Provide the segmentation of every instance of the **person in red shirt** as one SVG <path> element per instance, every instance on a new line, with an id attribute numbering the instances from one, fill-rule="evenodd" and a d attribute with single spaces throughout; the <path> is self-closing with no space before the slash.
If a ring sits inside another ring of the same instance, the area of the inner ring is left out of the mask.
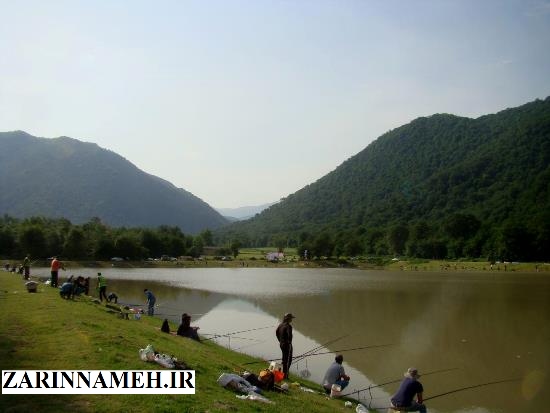
<path id="1" fill-rule="evenodd" d="M 51 287 L 57 287 L 58 285 L 58 272 L 60 268 L 64 270 L 65 270 L 65 268 L 62 262 L 57 259 L 57 257 L 53 257 L 51 264 Z"/>

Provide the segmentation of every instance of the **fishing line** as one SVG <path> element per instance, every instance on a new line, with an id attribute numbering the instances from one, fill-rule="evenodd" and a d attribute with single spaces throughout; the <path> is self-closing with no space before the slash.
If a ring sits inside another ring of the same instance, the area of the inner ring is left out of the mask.
<path id="1" fill-rule="evenodd" d="M 480 387 L 508 382 L 513 382 L 522 380 L 519 378 L 515 378 L 513 379 L 508 379 L 496 381 L 485 383 L 475 385 L 461 388 L 453 390 L 443 393 L 439 394 L 423 399 L 425 401 L 440 397 L 457 392 Z"/>
<path id="2" fill-rule="evenodd" d="M 331 340 L 325 343 L 301 354 L 292 358 L 293 359 L 293 363 L 296 363 L 307 357 L 312 354 L 316 351 L 321 349 L 322 348 L 326 348 L 326 346 L 342 339 L 349 336 L 349 334 L 345 334 L 345 335 L 339 337 Z"/>
<path id="3" fill-rule="evenodd" d="M 448 395 L 454 393 L 462 391 L 481 387 L 496 384 L 519 381 L 522 380 L 519 378 L 512 379 L 508 379 L 479 384 L 475 385 L 452 390 L 444 393 L 439 394 L 423 399 L 423 402 L 436 398 Z M 381 410 L 388 409 L 392 409 L 392 406 L 378 407 L 371 407 L 369 402 L 369 409 Z"/>
<path id="4" fill-rule="evenodd" d="M 219 334 L 212 336 L 214 337 L 207 338 L 204 340 L 202 341 L 205 341 L 213 339 L 217 337 L 226 337 L 245 332 L 255 331 L 264 329 L 276 327 L 274 326 L 264 326 L 266 327 L 262 327 L 244 330 L 238 331 L 223 334 Z"/>
<path id="5" fill-rule="evenodd" d="M 373 348 L 384 347 L 395 345 L 396 344 L 383 344 L 379 345 L 371 345 L 360 347 L 344 349 L 330 351 L 326 351 L 317 353 L 310 353 L 302 358 L 306 358 L 310 356 L 322 355 L 324 354 L 337 353 L 349 351 L 353 351 L 357 350 Z"/>
<path id="6" fill-rule="evenodd" d="M 359 393 L 366 390 L 370 390 L 374 388 L 385 386 L 385 385 L 400 382 L 404 379 L 400 378 L 398 379 L 379 384 L 375 385 L 369 385 L 368 387 L 345 394 L 341 395 L 341 397 L 352 395 L 352 394 L 357 393 L 357 397 L 359 398 Z M 421 374 L 424 376 L 438 373 L 451 371 L 459 369 L 458 367 L 456 368 L 450 368 L 437 370 Z"/>
<path id="7" fill-rule="evenodd" d="M 345 337 L 349 336 L 349 334 L 346 334 L 323 344 L 312 349 L 306 352 L 292 358 L 294 366 L 295 365 L 306 355 L 310 353 L 320 349 L 327 345 L 339 340 Z M 259 361 L 255 361 L 244 363 L 242 364 L 245 365 L 254 364 L 266 362 L 276 361 L 281 360 L 280 356 L 279 358 L 265 360 Z"/>

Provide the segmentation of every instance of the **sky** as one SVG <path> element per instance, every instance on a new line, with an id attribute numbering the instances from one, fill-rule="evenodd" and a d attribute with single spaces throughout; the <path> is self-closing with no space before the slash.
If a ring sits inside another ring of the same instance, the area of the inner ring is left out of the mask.
<path id="1" fill-rule="evenodd" d="M 143 170 L 187 190 L 216 208 L 258 205 L 279 200 L 326 175 L 384 133 L 420 117 L 444 112 L 473 118 L 550 96 L 550 0 L 339 0 L 329 1 L 207 0 L 191 1 L 85 0 L 57 1 L 0 0 L 0 131 L 22 130 L 35 136 L 51 138 L 66 136 L 100 145 L 119 154 Z"/>

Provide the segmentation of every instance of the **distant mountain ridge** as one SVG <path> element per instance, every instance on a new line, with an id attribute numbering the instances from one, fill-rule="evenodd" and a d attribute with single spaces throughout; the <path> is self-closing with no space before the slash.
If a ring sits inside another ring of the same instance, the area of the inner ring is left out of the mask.
<path id="1" fill-rule="evenodd" d="M 275 204 L 277 202 L 273 202 L 269 203 L 256 206 L 246 206 L 234 208 L 215 208 L 219 213 L 226 217 L 231 218 L 235 220 L 242 220 L 250 218 L 261 212 L 267 208 Z"/>
<path id="2" fill-rule="evenodd" d="M 111 226 L 152 227 L 163 225 L 178 226 L 184 232 L 195 233 L 207 228 L 214 229 L 226 224 L 227 220 L 206 203 L 186 190 L 176 187 L 167 181 L 142 171 L 121 156 L 92 143 L 87 143 L 67 137 L 51 139 L 34 137 L 22 131 L 0 132 L 0 213 L 20 218 L 32 216 L 63 217 L 76 224 L 86 222 L 96 216 Z"/>
<path id="3" fill-rule="evenodd" d="M 474 119 L 445 114 L 439 114 L 416 119 L 381 136 L 356 155 L 351 157 L 330 173 L 247 221 L 234 223 L 215 234 L 219 240 L 240 238 L 246 245 L 264 245 L 283 239 L 283 245 L 303 245 L 313 248 L 316 242 L 337 245 L 327 253 L 347 249 L 372 254 L 395 254 L 408 252 L 413 256 L 419 245 L 430 244 L 419 256 L 490 256 L 498 253 L 502 256 L 531 258 L 547 256 L 550 243 L 550 97 Z M 522 249 L 521 255 L 508 252 Z"/>

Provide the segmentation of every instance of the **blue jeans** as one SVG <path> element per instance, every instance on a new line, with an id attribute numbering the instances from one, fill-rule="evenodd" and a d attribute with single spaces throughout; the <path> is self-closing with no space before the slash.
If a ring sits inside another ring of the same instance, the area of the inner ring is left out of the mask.
<path id="1" fill-rule="evenodd" d="M 401 411 L 413 412 L 417 411 L 421 413 L 427 413 L 427 409 L 425 405 L 424 404 L 420 404 L 415 401 L 413 401 L 410 406 L 405 407 L 401 407 L 395 408 Z"/>
<path id="2" fill-rule="evenodd" d="M 340 379 L 335 382 L 335 384 L 340 386 L 341 388 L 341 390 L 343 390 L 348 386 L 349 382 L 348 380 L 344 380 Z"/>
<path id="3" fill-rule="evenodd" d="M 348 386 L 349 382 L 349 381 L 339 379 L 341 380 L 337 380 L 334 384 L 340 386 L 342 391 L 343 390 Z M 330 394 L 332 385 L 328 384 L 324 384 L 323 386 L 325 390 L 326 394 Z"/>
<path id="4" fill-rule="evenodd" d="M 153 316 L 154 314 L 154 306 L 156 301 L 149 301 L 148 304 L 148 314 L 149 316 Z"/>

